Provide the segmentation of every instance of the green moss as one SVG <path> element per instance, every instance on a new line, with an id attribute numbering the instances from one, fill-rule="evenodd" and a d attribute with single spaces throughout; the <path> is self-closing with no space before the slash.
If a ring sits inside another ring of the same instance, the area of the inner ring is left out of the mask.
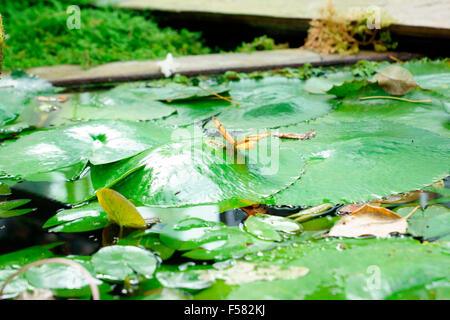
<path id="1" fill-rule="evenodd" d="M 170 28 L 160 28 L 149 13 L 136 12 L 132 11 L 108 8 L 94 8 L 88 5 L 86 0 L 76 2 L 81 8 L 81 28 L 70 30 L 67 26 L 67 19 L 72 15 L 67 13 L 67 8 L 74 3 L 68 0 L 60 0 L 38 1 L 34 0 L 18 1 L 0 0 L 0 10 L 3 15 L 6 32 L 9 36 L 5 44 L 5 58 L 4 69 L 27 68 L 46 65 L 69 64 L 79 64 L 86 68 L 113 61 L 141 60 L 163 58 L 170 52 L 174 55 L 203 54 L 212 51 L 203 45 L 200 33 L 186 30 L 177 31 Z"/>

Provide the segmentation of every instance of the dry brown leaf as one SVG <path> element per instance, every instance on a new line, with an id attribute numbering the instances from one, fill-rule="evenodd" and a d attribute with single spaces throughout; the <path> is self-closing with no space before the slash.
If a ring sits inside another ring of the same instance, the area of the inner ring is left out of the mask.
<path id="1" fill-rule="evenodd" d="M 372 206 L 368 204 L 365 204 L 359 209 L 353 212 L 352 214 L 345 216 L 338 221 L 325 236 L 332 237 L 348 237 L 352 238 L 369 235 L 377 236 L 383 238 L 388 237 L 390 233 L 397 232 L 401 234 L 405 234 L 408 226 L 407 220 L 419 207 L 414 208 L 411 213 L 404 217 L 402 217 L 390 210 L 385 208 Z"/>
<path id="2" fill-rule="evenodd" d="M 349 214 L 354 212 L 360 209 L 363 205 L 362 204 L 354 203 L 356 204 L 352 204 L 346 205 L 342 207 L 338 210 L 338 214 Z"/>
<path id="3" fill-rule="evenodd" d="M 266 206 L 258 204 L 254 204 L 254 205 L 240 208 L 249 216 L 260 214 L 267 214 Z"/>
<path id="4" fill-rule="evenodd" d="M 224 127 L 219 121 L 219 120 L 214 117 L 212 118 L 213 120 L 215 125 L 221 134 L 225 139 L 227 141 L 231 144 L 235 146 L 237 145 L 237 143 L 233 137 L 228 133 Z"/>
<path id="5" fill-rule="evenodd" d="M 254 134 L 242 139 L 237 142 L 236 148 L 242 150 L 248 150 L 253 148 L 257 145 L 258 141 L 271 135 L 271 132 L 262 132 L 264 133 Z"/>
<path id="6" fill-rule="evenodd" d="M 38 101 L 45 102 L 59 102 L 63 103 L 67 101 L 68 101 L 68 97 L 64 95 L 60 95 L 62 96 L 55 97 L 43 96 L 39 96 L 36 98 Z"/>
<path id="7" fill-rule="evenodd" d="M 377 81 L 379 85 L 383 90 L 392 95 L 403 95 L 413 90 L 418 87 L 411 72 L 405 68 L 396 65 L 392 65 L 383 69 L 378 73 L 374 76 L 372 81 Z"/>
<path id="8" fill-rule="evenodd" d="M 316 132 L 313 130 L 308 131 L 310 132 L 304 133 L 287 133 L 283 132 L 275 133 L 272 135 L 279 138 L 294 139 L 302 140 L 306 140 L 310 139 L 316 135 Z"/>

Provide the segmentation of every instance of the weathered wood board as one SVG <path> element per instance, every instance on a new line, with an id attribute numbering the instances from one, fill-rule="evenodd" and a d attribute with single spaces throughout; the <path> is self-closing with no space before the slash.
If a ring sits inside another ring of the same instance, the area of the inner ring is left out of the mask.
<path id="1" fill-rule="evenodd" d="M 352 64 L 360 60 L 371 60 L 376 61 L 389 60 L 393 57 L 403 60 L 419 57 L 415 54 L 396 52 L 379 53 L 368 51 L 362 51 L 355 55 L 321 55 L 304 49 L 286 49 L 284 50 L 262 51 L 250 53 L 236 53 L 214 54 L 191 56 L 185 56 L 174 58 L 175 68 L 175 73 L 186 75 L 212 74 L 224 72 L 229 70 L 238 71 L 249 71 L 290 67 L 298 67 L 306 63 L 317 65 Z M 158 66 L 160 60 L 115 62 L 102 65 L 85 71 L 80 66 L 64 65 L 49 67 L 40 67 L 28 69 L 27 72 L 37 75 L 48 80 L 58 86 L 68 86 L 88 84 L 145 80 L 165 77 Z"/>
<path id="2" fill-rule="evenodd" d="M 146 9 L 164 12 L 172 19 L 177 17 L 183 20 L 183 16 L 195 19 L 211 19 L 228 20 L 232 23 L 240 22 L 258 27 L 289 29 L 293 32 L 298 31 L 305 31 L 310 20 L 319 16 L 319 10 L 327 5 L 329 0 L 196 0 L 92 0 L 99 5 L 111 3 L 119 7 L 142 10 Z M 393 33 L 408 36 L 426 37 L 428 36 L 450 38 L 450 0 L 408 0 L 334 0 L 333 4 L 341 14 L 347 14 L 356 10 L 366 10 L 371 7 L 378 7 L 381 12 L 385 12 L 396 21 L 391 28 Z"/>

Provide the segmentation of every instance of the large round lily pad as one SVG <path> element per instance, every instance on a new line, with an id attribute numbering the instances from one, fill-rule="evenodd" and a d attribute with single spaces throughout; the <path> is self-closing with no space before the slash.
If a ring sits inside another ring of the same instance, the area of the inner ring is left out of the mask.
<path id="1" fill-rule="evenodd" d="M 250 151 L 239 151 L 234 154 L 220 149 L 216 149 L 206 144 L 200 139 L 169 144 L 146 151 L 136 156 L 114 164 L 92 167 L 92 179 L 95 189 L 111 186 L 126 197 L 146 205 L 175 206 L 239 201 L 246 200 L 250 202 L 257 202 L 290 185 L 296 181 L 302 173 L 304 162 L 300 153 L 291 146 L 280 144 L 278 138 L 262 140 L 268 144 L 261 143 L 258 147 Z"/>
<path id="2" fill-rule="evenodd" d="M 376 120 L 348 122 L 317 121 L 306 125 L 293 126 L 286 129 L 296 132 L 304 132 L 313 128 L 317 131 L 316 137 L 301 144 L 285 143 L 296 148 L 305 158 L 307 162 L 304 175 L 293 185 L 272 197 L 275 204 L 304 205 L 318 205 L 324 202 L 338 203 L 347 202 L 360 202 L 393 194 L 422 188 L 449 174 L 450 139 L 441 136 L 428 131 L 393 122 Z"/>
<path id="3" fill-rule="evenodd" d="M 103 164 L 112 162 L 132 156 L 148 148 L 161 144 L 170 140 L 171 131 L 149 123 L 135 123 L 123 121 L 104 121 L 81 122 L 74 125 L 35 132 L 23 136 L 16 141 L 5 142 L 0 148 L 0 170 L 7 174 L 21 177 L 30 180 L 38 180 L 53 179 L 51 172 L 60 171 L 66 179 L 72 179 L 78 176 L 88 162 L 95 164 Z"/>

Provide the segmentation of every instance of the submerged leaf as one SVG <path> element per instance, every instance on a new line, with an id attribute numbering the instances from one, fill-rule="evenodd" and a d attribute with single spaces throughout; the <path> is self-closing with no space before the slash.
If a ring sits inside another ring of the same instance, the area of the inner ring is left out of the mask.
<path id="1" fill-rule="evenodd" d="M 119 193 L 111 189 L 106 188 L 102 188 L 97 191 L 97 197 L 100 204 L 108 215 L 112 221 L 116 223 L 121 226 L 140 229 L 146 227 L 146 223 L 134 205 L 128 200 Z"/>
<path id="2" fill-rule="evenodd" d="M 344 217 L 334 225 L 326 236 L 331 237 L 356 237 L 368 235 L 378 236 L 383 238 L 388 237 L 390 233 L 396 232 L 402 234 L 406 233 L 408 224 L 407 219 L 420 207 L 417 207 L 405 217 L 401 217 L 392 211 L 381 207 L 375 207 L 367 204 L 362 207 L 351 214 Z"/>

